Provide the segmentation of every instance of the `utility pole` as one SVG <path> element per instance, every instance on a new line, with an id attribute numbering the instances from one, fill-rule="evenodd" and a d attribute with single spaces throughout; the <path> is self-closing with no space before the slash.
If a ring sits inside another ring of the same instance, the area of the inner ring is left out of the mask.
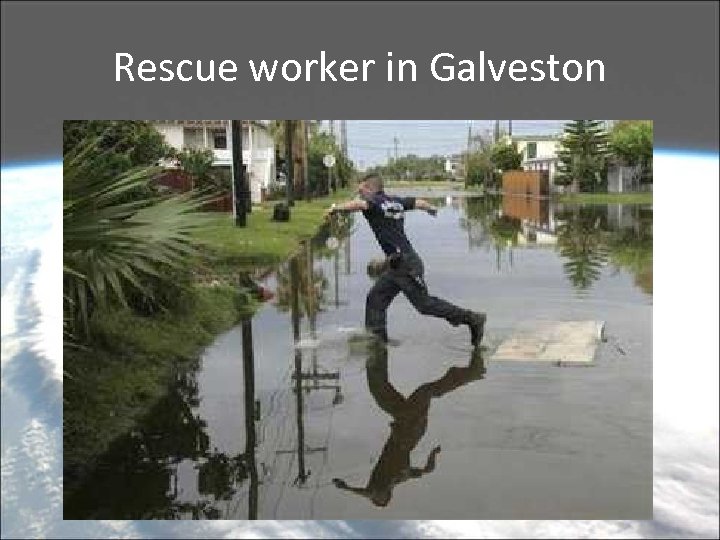
<path id="1" fill-rule="evenodd" d="M 340 124 L 341 132 L 341 148 L 343 159 L 347 161 L 347 120 L 341 120 L 341 126 Z M 342 179 L 342 188 L 346 187 L 347 178 Z"/>
<path id="2" fill-rule="evenodd" d="M 466 186 L 469 180 L 470 166 L 471 141 L 472 135 L 472 121 L 469 121 L 468 127 L 467 148 L 466 157 L 465 178 Z"/>
<path id="3" fill-rule="evenodd" d="M 289 207 L 294 205 L 293 195 L 294 185 L 294 173 L 293 150 L 293 134 L 294 122 L 291 120 L 285 120 L 286 162 L 287 167 L 286 184 L 287 203 Z"/>
<path id="4" fill-rule="evenodd" d="M 247 185 L 245 167 L 243 163 L 242 146 L 242 120 L 231 120 L 232 167 L 233 181 L 234 208 L 235 212 L 235 224 L 239 227 L 245 227 L 247 209 L 250 204 L 250 192 Z"/>
<path id="5" fill-rule="evenodd" d="M 394 143 L 394 148 L 395 162 L 394 160 L 396 176 L 399 181 L 400 178 L 400 172 L 397 166 L 399 149 L 398 151 L 399 144 L 399 140 L 397 136 L 396 135 L 393 139 Z"/>
<path id="6" fill-rule="evenodd" d="M 305 200 L 310 202 L 311 198 L 309 175 L 309 135 L 308 122 L 306 119 L 303 123 L 303 167 L 304 189 Z"/>
<path id="7" fill-rule="evenodd" d="M 500 122 L 499 120 L 495 120 L 494 134 L 494 138 L 493 142 L 498 144 L 500 137 Z"/>
<path id="8" fill-rule="evenodd" d="M 253 140 L 252 121 L 248 120 L 247 122 L 248 128 L 248 152 L 249 160 L 248 164 L 243 163 L 244 174 L 243 177 L 243 182 L 246 183 L 247 192 L 246 203 L 246 214 L 252 214 L 252 204 L 250 186 L 250 178 L 248 172 L 248 165 L 252 166 L 253 146 Z"/>
<path id="9" fill-rule="evenodd" d="M 512 120 L 508 120 L 509 136 L 511 139 L 512 137 Z"/>
<path id="10" fill-rule="evenodd" d="M 341 146 L 343 157 L 347 158 L 347 120 L 341 120 L 340 128 L 341 130 Z"/>

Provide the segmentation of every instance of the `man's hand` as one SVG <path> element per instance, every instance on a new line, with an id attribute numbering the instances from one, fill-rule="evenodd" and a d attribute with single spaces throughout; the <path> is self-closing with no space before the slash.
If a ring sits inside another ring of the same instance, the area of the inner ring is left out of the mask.
<path id="1" fill-rule="evenodd" d="M 437 208 L 432 205 L 427 201 L 423 199 L 416 199 L 415 204 L 415 208 L 425 211 L 429 214 L 434 217 L 437 215 Z"/>
<path id="2" fill-rule="evenodd" d="M 326 221 L 328 221 L 334 217 L 339 211 L 336 204 L 334 202 L 325 212 L 324 216 Z"/>

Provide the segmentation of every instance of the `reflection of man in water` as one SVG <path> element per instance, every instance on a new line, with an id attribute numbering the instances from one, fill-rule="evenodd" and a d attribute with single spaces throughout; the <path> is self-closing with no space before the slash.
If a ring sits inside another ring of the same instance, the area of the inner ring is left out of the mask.
<path id="1" fill-rule="evenodd" d="M 438 210 L 425 200 L 412 197 L 397 197 L 386 194 L 380 176 L 368 174 L 361 183 L 358 192 L 361 198 L 331 207 L 329 213 L 362 211 L 387 258 L 388 266 L 367 295 L 365 327 L 384 342 L 388 342 L 386 318 L 387 310 L 394 298 L 402 291 L 415 308 L 423 314 L 445 319 L 454 326 L 463 324 L 469 326 L 472 346 L 478 346 L 483 336 L 486 315 L 463 309 L 444 300 L 430 295 L 424 280 L 424 267 L 421 259 L 406 236 L 404 229 L 405 211 L 419 209 L 436 216 Z"/>
<path id="2" fill-rule="evenodd" d="M 438 380 L 421 385 L 407 399 L 395 389 L 388 379 L 387 349 L 381 346 L 372 346 L 366 368 L 369 388 L 378 405 L 393 418 L 390 435 L 374 468 L 366 487 L 351 487 L 343 480 L 336 478 L 332 480 L 336 487 L 368 497 L 377 506 L 387 506 L 391 498 L 394 487 L 412 478 L 419 478 L 435 469 L 437 454 L 442 450 L 438 445 L 430 452 L 423 467 L 415 467 L 411 465 L 410 454 L 425 434 L 427 427 L 428 413 L 431 399 L 440 397 L 471 381 L 483 378 L 485 372 L 484 363 L 479 350 L 475 350 L 468 367 L 450 367 L 445 375 Z"/>

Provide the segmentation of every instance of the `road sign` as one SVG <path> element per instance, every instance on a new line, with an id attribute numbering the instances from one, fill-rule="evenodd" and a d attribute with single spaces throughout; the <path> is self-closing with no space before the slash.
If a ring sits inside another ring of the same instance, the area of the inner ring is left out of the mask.
<path id="1" fill-rule="evenodd" d="M 335 156 L 331 154 L 328 154 L 324 156 L 323 161 L 324 165 L 328 168 L 334 167 L 335 163 Z"/>

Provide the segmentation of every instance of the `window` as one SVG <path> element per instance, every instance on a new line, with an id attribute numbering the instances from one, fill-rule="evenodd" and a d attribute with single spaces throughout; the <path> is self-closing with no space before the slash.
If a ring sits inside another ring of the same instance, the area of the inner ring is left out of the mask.
<path id="1" fill-rule="evenodd" d="M 204 134 L 202 128 L 183 128 L 183 138 L 184 148 L 189 149 L 200 149 L 204 147 Z"/>
<path id="2" fill-rule="evenodd" d="M 532 159 L 537 157 L 537 143 L 535 142 L 528 142 L 526 148 L 526 159 Z"/>
<path id="3" fill-rule="evenodd" d="M 213 149 L 227 149 L 227 133 L 225 129 L 212 129 Z"/>

